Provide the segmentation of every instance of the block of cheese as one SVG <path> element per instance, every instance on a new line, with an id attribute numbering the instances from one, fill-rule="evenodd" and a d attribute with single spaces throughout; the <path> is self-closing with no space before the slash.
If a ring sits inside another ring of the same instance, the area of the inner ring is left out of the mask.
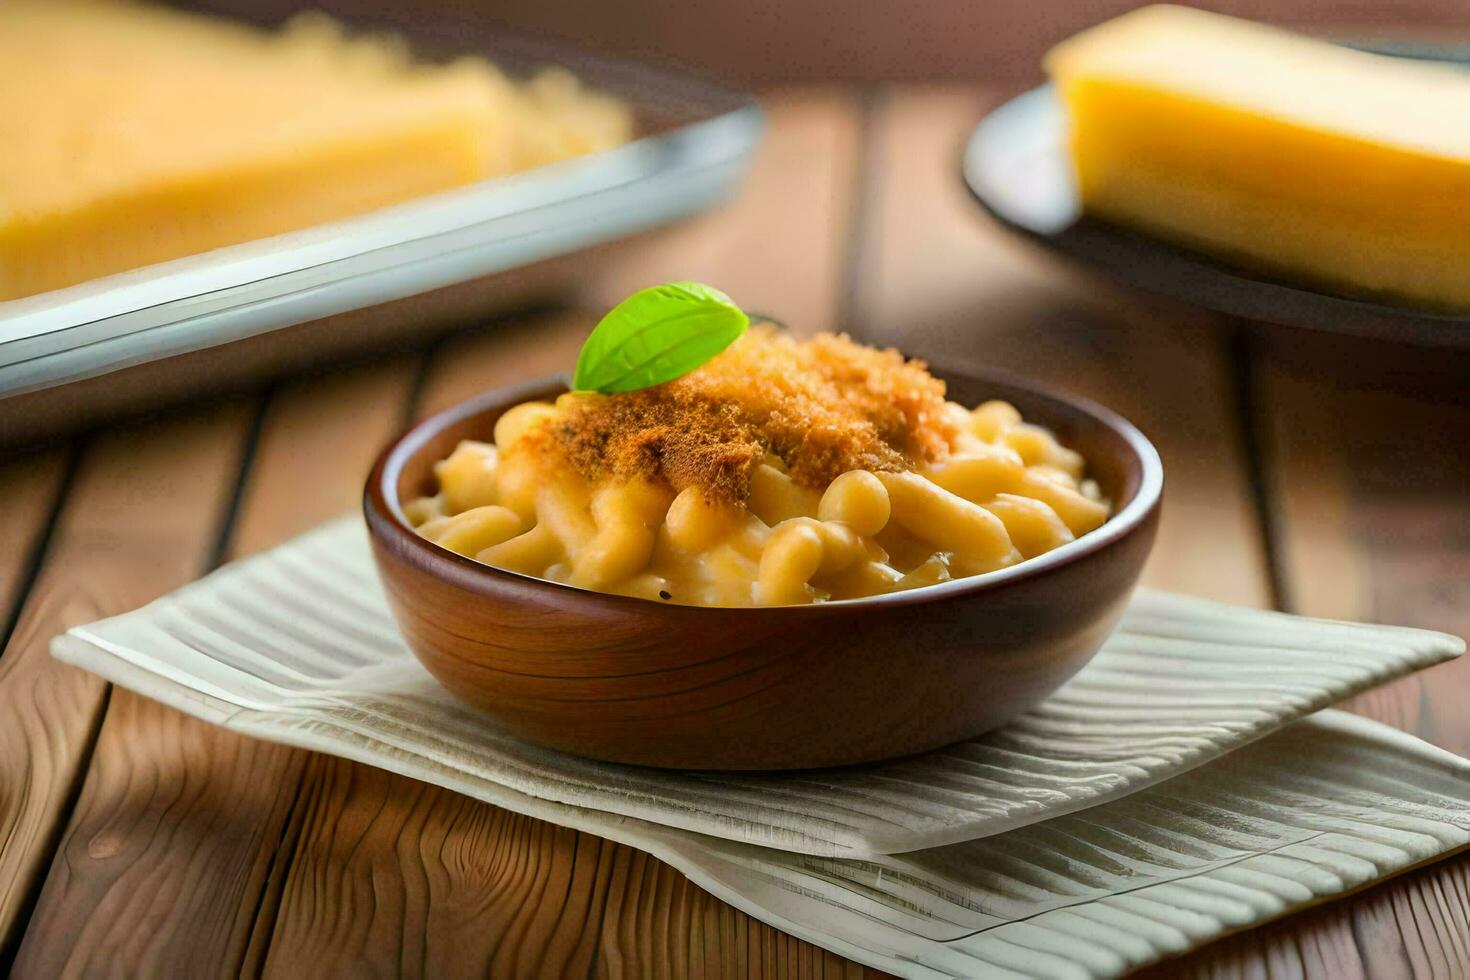
<path id="1" fill-rule="evenodd" d="M 1152 5 L 1085 31 L 1051 50 L 1045 62 L 1068 113 L 1071 146 L 1084 209 L 1091 214 L 1309 286 L 1441 308 L 1470 308 L 1470 73 L 1458 68 L 1363 53 L 1240 20 L 1181 7 Z"/>
<path id="2" fill-rule="evenodd" d="M 349 38 L 327 18 L 308 16 L 277 32 L 154 6 L 82 0 L 3 0 L 0 4 L 0 300 L 29 295 L 139 266 L 341 218 L 561 157 L 617 145 L 632 135 L 628 109 L 609 97 L 586 92 L 564 73 L 514 83 L 481 59 L 436 66 L 416 63 L 392 38 Z"/>

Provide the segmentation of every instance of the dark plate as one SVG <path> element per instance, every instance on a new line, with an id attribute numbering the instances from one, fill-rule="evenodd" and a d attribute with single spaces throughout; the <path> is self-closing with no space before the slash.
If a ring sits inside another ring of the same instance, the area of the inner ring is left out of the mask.
<path id="1" fill-rule="evenodd" d="M 1048 84 L 1007 102 L 984 119 L 969 139 L 963 158 L 963 177 L 976 201 L 1001 224 L 1051 250 L 1086 263 L 1126 284 L 1248 320 L 1443 350 L 1470 351 L 1470 316 L 1431 311 L 1305 288 L 1082 215 L 1070 161 L 1066 152 L 1063 109 Z"/>

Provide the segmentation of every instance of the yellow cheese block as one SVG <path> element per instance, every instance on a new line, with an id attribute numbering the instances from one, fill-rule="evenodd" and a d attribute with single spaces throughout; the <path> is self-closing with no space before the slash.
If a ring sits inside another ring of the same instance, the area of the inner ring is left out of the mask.
<path id="1" fill-rule="evenodd" d="M 1358 52 L 1236 19 L 1180 7 L 1152 5 L 1086 31 L 1052 49 L 1045 62 L 1068 112 L 1071 146 L 1084 207 L 1088 213 L 1305 284 L 1448 308 L 1470 308 L 1470 71 Z"/>
<path id="2" fill-rule="evenodd" d="M 632 123 L 626 106 L 581 90 L 565 73 L 514 84 L 486 62 L 469 59 L 443 66 L 416 65 L 391 38 L 350 39 L 324 17 L 301 18 L 279 34 L 159 7 L 84 0 L 0 0 L 0 300 L 29 295 L 139 266 L 340 218 L 562 157 L 604 148 L 629 139 Z"/>

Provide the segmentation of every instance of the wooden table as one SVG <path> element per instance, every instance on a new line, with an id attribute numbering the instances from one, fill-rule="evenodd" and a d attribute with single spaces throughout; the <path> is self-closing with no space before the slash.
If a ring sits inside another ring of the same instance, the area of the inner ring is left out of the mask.
<path id="1" fill-rule="evenodd" d="M 738 203 L 620 253 L 568 310 L 491 323 L 430 346 L 281 382 L 267 390 L 137 421 L 0 463 L 0 623 L 8 640 L 0 665 L 0 971 L 28 977 L 104 973 L 192 976 L 235 974 L 859 976 L 863 969 L 749 919 L 642 853 L 360 765 L 243 738 L 180 715 L 50 659 L 46 643 L 66 627 L 134 607 L 229 559 L 268 547 L 355 505 L 370 458 L 407 420 L 513 378 L 568 369 L 596 310 L 641 285 L 673 278 L 702 278 L 804 330 L 842 328 L 948 365 L 1000 364 L 1114 406 L 1157 442 L 1168 471 L 1164 521 L 1147 583 L 1241 604 L 1470 632 L 1470 408 L 1441 394 L 1415 396 L 1337 384 L 1276 365 L 1239 328 L 1189 310 L 1113 290 L 1001 236 L 965 199 L 956 158 L 967 128 L 1003 93 L 951 87 L 806 88 L 768 93 L 772 130 Z M 1158 971 L 1159 975 L 1373 977 L 1470 975 L 1470 855 L 1224 941 Z M 1460 660 L 1358 698 L 1349 707 L 1470 755 L 1470 660 Z"/>

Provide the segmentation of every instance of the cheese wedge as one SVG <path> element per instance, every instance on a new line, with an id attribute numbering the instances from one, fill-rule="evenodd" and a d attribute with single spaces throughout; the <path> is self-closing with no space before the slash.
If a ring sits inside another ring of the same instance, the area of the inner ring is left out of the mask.
<path id="1" fill-rule="evenodd" d="M 521 85 L 479 59 L 438 66 L 417 65 L 391 38 L 348 38 L 327 18 L 307 17 L 276 33 L 154 6 L 79 0 L 3 0 L 0 4 L 0 300 L 29 295 L 139 266 L 345 217 L 554 159 L 613 146 L 631 137 L 631 117 L 623 104 L 581 90 L 565 72 Z"/>
<path id="2" fill-rule="evenodd" d="M 1437 307 L 1470 309 L 1470 71 L 1359 52 L 1251 23 L 1183 7 L 1152 5 L 1090 29 L 1052 49 L 1045 61 L 1068 114 L 1071 148 L 1085 211 L 1091 214 L 1303 284 Z"/>

